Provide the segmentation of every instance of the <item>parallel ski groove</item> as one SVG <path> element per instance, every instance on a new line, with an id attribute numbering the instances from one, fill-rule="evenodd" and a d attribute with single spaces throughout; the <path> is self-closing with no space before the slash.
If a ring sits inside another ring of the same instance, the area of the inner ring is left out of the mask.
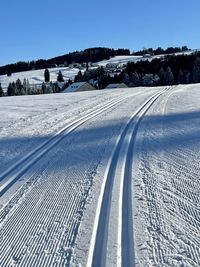
<path id="1" fill-rule="evenodd" d="M 24 157 L 22 160 L 10 167 L 9 170 L 2 174 L 0 178 L 0 198 L 26 171 L 50 150 L 56 145 L 64 138 L 78 127 L 90 119 L 95 117 L 96 116 L 118 104 L 122 101 L 126 99 L 125 97 L 119 97 L 113 101 L 110 101 L 99 108 L 93 111 L 89 114 L 85 115 L 80 118 L 75 120 L 70 123 L 63 129 L 54 135 L 54 136 Z"/>
<path id="2" fill-rule="evenodd" d="M 111 199 L 113 183 L 115 178 L 115 174 L 118 163 L 119 155 L 123 145 L 125 145 L 123 162 L 121 173 L 121 182 L 122 188 L 119 190 L 123 193 L 119 193 L 119 209 L 118 228 L 117 233 L 118 237 L 117 252 L 117 266 L 124 266 L 129 267 L 134 266 L 133 257 L 134 250 L 133 252 L 134 243 L 131 236 L 132 227 L 133 227 L 131 210 L 132 210 L 129 197 L 130 197 L 131 183 L 131 164 L 134 140 L 136 135 L 139 124 L 144 115 L 161 94 L 162 94 L 169 88 L 167 88 L 153 95 L 135 112 L 122 130 L 118 138 L 108 163 L 104 177 L 97 207 L 90 247 L 87 264 L 87 267 L 101 267 L 106 266 L 106 262 L 108 231 L 108 221 L 111 205 Z M 124 144 L 126 138 L 128 141 L 128 145 Z"/>

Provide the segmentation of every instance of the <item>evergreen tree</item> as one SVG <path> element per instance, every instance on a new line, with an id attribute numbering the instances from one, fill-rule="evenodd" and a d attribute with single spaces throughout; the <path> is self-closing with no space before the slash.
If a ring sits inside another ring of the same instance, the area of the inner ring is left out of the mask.
<path id="1" fill-rule="evenodd" d="M 185 83 L 185 79 L 184 74 L 182 70 L 180 70 L 178 76 L 178 82 L 177 80 L 178 84 L 182 84 Z"/>
<path id="2" fill-rule="evenodd" d="M 137 72 L 133 72 L 135 73 L 131 73 L 130 76 L 131 84 L 132 82 L 133 86 L 138 86 L 139 84 L 139 76 Z"/>
<path id="3" fill-rule="evenodd" d="M 91 76 L 91 72 L 89 71 L 85 71 L 84 76 L 83 74 L 83 79 L 81 80 L 85 81 L 89 82 L 89 81 L 92 77 Z"/>
<path id="4" fill-rule="evenodd" d="M 165 72 L 163 68 L 161 66 L 161 68 L 158 73 L 158 74 L 160 81 L 160 85 L 163 85 L 164 84 Z"/>
<path id="5" fill-rule="evenodd" d="M 86 65 L 86 71 L 89 71 L 89 64 L 87 60 Z"/>
<path id="6" fill-rule="evenodd" d="M 9 77 L 13 74 L 12 73 L 9 69 L 7 72 L 7 76 Z"/>
<path id="7" fill-rule="evenodd" d="M 188 72 L 186 75 L 186 83 L 188 84 L 192 82 L 192 77 L 191 72 Z"/>
<path id="8" fill-rule="evenodd" d="M 130 78 L 128 74 L 129 73 L 124 72 L 123 75 L 123 79 L 122 77 L 123 84 L 124 82 L 127 86 L 130 82 Z"/>
<path id="9" fill-rule="evenodd" d="M 7 89 L 7 95 L 10 96 L 14 96 L 15 94 L 15 83 L 14 82 L 12 83 L 10 82 Z"/>
<path id="10" fill-rule="evenodd" d="M 53 86 L 53 91 L 54 93 L 58 93 L 62 90 L 61 89 L 58 84 L 59 83 L 54 83 Z"/>
<path id="11" fill-rule="evenodd" d="M 198 56 L 194 62 L 194 65 L 192 73 L 193 82 L 198 83 L 200 82 L 200 59 Z"/>
<path id="12" fill-rule="evenodd" d="M 26 94 L 24 95 L 30 94 L 31 88 L 30 87 L 29 80 L 24 78 L 23 83 L 23 94 Z"/>
<path id="13" fill-rule="evenodd" d="M 16 83 L 16 87 L 15 94 L 18 95 L 24 95 L 24 89 L 20 79 L 17 79 Z"/>
<path id="14" fill-rule="evenodd" d="M 72 84 L 73 84 L 72 80 L 70 79 L 64 84 L 63 89 L 64 89 L 71 85 Z"/>
<path id="15" fill-rule="evenodd" d="M 44 74 L 44 80 L 45 82 L 49 82 L 50 80 L 50 73 L 48 69 L 45 69 Z"/>
<path id="16" fill-rule="evenodd" d="M 164 84 L 166 85 L 170 85 L 174 84 L 174 76 L 170 67 L 167 67 L 167 68 L 164 79 Z"/>
<path id="17" fill-rule="evenodd" d="M 46 88 L 46 86 L 44 82 L 42 84 L 41 91 L 42 89 L 42 94 L 45 94 Z"/>
<path id="18" fill-rule="evenodd" d="M 57 81 L 59 82 L 63 82 L 64 80 L 61 70 L 60 72 L 60 69 L 57 77 Z"/>
<path id="19" fill-rule="evenodd" d="M 73 81 L 78 82 L 82 82 L 83 80 L 83 76 L 81 71 L 80 70 L 76 76 L 75 75 L 75 80 Z M 86 70 L 86 72 L 87 72 L 87 71 Z"/>
<path id="20" fill-rule="evenodd" d="M 105 72 L 103 67 L 101 66 L 102 67 L 98 68 L 97 73 L 98 87 L 100 89 L 104 88 L 103 87 L 103 81 L 105 77 Z"/>
<path id="21" fill-rule="evenodd" d="M 31 93 L 31 87 L 29 83 L 29 80 L 27 79 L 26 78 L 23 84 L 24 90 L 26 95 L 32 94 Z"/>
<path id="22" fill-rule="evenodd" d="M 2 88 L 1 83 L 0 84 L 0 96 L 1 98 L 4 94 L 4 92 Z"/>

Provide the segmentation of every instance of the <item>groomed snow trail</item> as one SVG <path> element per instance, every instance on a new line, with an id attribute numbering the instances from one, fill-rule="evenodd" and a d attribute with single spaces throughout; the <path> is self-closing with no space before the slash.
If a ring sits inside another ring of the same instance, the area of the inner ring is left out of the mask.
<path id="1" fill-rule="evenodd" d="M 33 146 L 29 151 L 23 148 L 21 151 L 28 151 L 25 155 L 18 150 L 18 155 L 21 155 L 21 160 L 17 160 L 7 171 L 4 166 L 0 166 L 3 171 L 1 178 L 2 194 L 0 199 L 2 207 L 0 211 L 1 222 L 0 227 L 0 266 L 73 266 L 73 261 L 76 257 L 74 251 L 76 244 L 76 240 L 82 218 L 89 195 L 90 191 L 93 186 L 98 167 L 104 156 L 105 150 L 112 147 L 113 142 L 112 137 L 118 133 L 124 123 L 124 117 L 127 116 L 127 106 L 130 100 L 135 99 L 135 108 L 142 103 L 151 95 L 160 90 L 154 89 L 149 90 L 142 88 L 134 91 L 128 90 L 128 94 L 123 96 L 124 90 L 106 93 L 106 98 L 102 92 L 98 92 L 93 102 L 93 108 L 90 107 L 85 113 L 70 119 L 58 131 L 37 143 L 37 146 Z M 23 99 L 18 97 L 16 100 L 18 106 Z M 89 93 L 89 97 L 88 102 L 92 100 Z M 23 123 L 23 127 L 26 134 L 26 128 Z M 78 97 L 82 97 L 82 94 L 77 94 Z M 97 102 L 98 94 L 101 96 Z M 0 141 L 4 144 L 4 138 Z M 8 188 L 4 187 L 7 182 Z M 91 92 L 91 97 L 95 94 Z M 117 111 L 119 113 L 116 118 Z"/>
<path id="2" fill-rule="evenodd" d="M 71 246 L 74 241 L 86 198 L 95 172 L 95 166 L 90 165 L 89 161 L 93 162 L 89 153 L 89 160 L 87 168 L 84 166 L 79 170 L 73 171 L 64 167 L 66 159 L 61 160 L 55 164 L 55 160 L 51 160 L 51 154 L 55 154 L 58 149 L 57 146 L 61 145 L 67 135 L 91 119 L 113 108 L 124 100 L 124 97 L 117 98 L 97 107 L 86 115 L 82 116 L 63 129 L 49 140 L 31 152 L 19 162 L 6 171 L 2 177 L 3 184 L 1 189 L 2 195 L 8 193 L 4 188 L 9 189 L 4 186 L 6 181 L 6 185 L 12 186 L 18 179 L 31 175 L 27 181 L 29 182 L 34 176 L 35 181 L 40 180 L 43 175 L 43 180 L 28 192 L 25 201 L 23 201 L 21 190 L 23 187 L 14 195 L 12 203 L 14 207 L 10 213 L 10 200 L 1 211 L 1 218 L 2 224 L 6 224 L 6 230 L 1 229 L 1 240 L 4 245 L 0 249 L 1 261 L 2 266 L 16 265 L 25 266 L 50 266 L 53 262 L 61 266 L 69 264 L 72 252 Z M 80 159 L 71 163 L 70 168 L 73 169 L 79 164 Z M 79 171 L 85 175 L 80 179 L 78 179 L 79 175 L 77 172 L 77 180 L 74 176 L 77 171 Z M 67 175 L 74 179 L 67 179 L 62 170 L 69 170 Z M 11 226 L 16 235 L 10 234 Z M 52 170 L 52 178 L 49 177 L 49 169 Z M 8 221 L 5 220 L 8 213 Z M 16 245 L 10 246 L 11 242 Z M 99 154 L 97 154 L 96 165 Z M 56 167 L 54 171 L 53 163 Z M 26 184 L 25 191 L 27 191 Z"/>
<path id="3" fill-rule="evenodd" d="M 121 132 L 117 140 L 106 169 L 98 202 L 94 226 L 88 258 L 87 267 L 96 266 L 102 267 L 105 266 L 125 266 L 129 267 L 134 266 L 134 249 L 133 232 L 132 209 L 132 205 L 130 204 L 131 194 L 131 180 L 132 178 L 131 173 L 134 141 L 140 121 L 147 111 L 152 105 L 168 88 L 155 94 L 145 101 L 134 113 Z"/>
<path id="4" fill-rule="evenodd" d="M 78 127 L 82 124 L 86 122 L 88 120 L 96 116 L 118 104 L 126 98 L 119 98 L 117 99 L 109 102 L 98 108 L 86 115 L 85 115 L 78 119 L 75 119 L 64 128 L 57 133 L 47 141 L 39 146 L 39 147 L 28 153 L 28 155 L 24 156 L 20 161 L 16 163 L 3 173 L 1 174 L 0 179 L 0 198 L 23 174 L 25 172 L 36 162 L 51 149 L 59 142 Z"/>
<path id="5" fill-rule="evenodd" d="M 134 157 L 132 175 L 134 177 L 132 186 L 134 207 L 133 212 L 135 235 L 136 267 L 148 266 L 177 267 L 200 267 L 200 185 L 199 181 L 200 163 L 200 111 L 199 104 L 200 94 L 199 85 L 188 85 L 186 86 L 178 86 L 169 92 L 153 105 L 149 110 L 141 124 L 136 139 L 134 153 Z"/>
<path id="6" fill-rule="evenodd" d="M 62 94 L 22 97 L 0 98 L 0 186 L 1 190 L 0 205 L 0 267 L 15 266 L 33 267 L 37 266 L 106 267 L 114 266 L 121 267 L 200 267 L 200 185 L 199 181 L 200 163 L 200 112 L 199 103 L 200 95 L 199 84 L 166 88 L 136 88 L 69 94 Z"/>

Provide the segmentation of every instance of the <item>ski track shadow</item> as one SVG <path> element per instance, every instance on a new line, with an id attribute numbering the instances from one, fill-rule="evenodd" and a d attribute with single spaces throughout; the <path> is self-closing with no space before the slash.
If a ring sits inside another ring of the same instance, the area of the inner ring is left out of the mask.
<path id="1" fill-rule="evenodd" d="M 144 145 L 143 131 L 147 132 L 149 128 L 154 129 L 154 133 L 148 141 L 148 144 L 152 142 L 146 149 L 151 153 L 151 150 L 160 152 L 168 150 L 174 151 L 181 147 L 188 147 L 200 145 L 200 111 L 196 112 L 178 113 L 167 115 L 145 116 L 142 120 L 138 130 L 141 134 L 137 136 L 137 146 Z M 66 168 L 69 167 L 70 163 L 79 168 L 88 161 L 87 154 L 95 154 L 100 144 L 107 144 L 103 141 L 111 135 L 111 142 L 108 143 L 111 150 L 121 128 L 129 119 L 125 117 L 123 121 L 114 120 L 110 121 L 105 121 L 105 126 L 99 127 L 92 127 L 91 123 L 88 128 L 78 127 L 75 131 L 59 142 L 56 153 L 59 157 L 59 153 L 71 153 Z M 30 137 L 20 137 L 0 138 L 0 171 L 2 172 L 15 163 L 23 156 L 30 152 L 32 148 L 35 148 L 45 141 L 52 137 L 50 136 L 38 136 Z M 54 149 L 50 149 L 42 158 L 48 159 L 52 154 Z M 51 164 L 50 168 L 56 169 L 57 165 Z M 147 127 L 141 127 L 145 123 Z M 38 159 L 40 160 L 34 164 L 36 164 L 43 159 Z M 156 146 L 152 145 L 156 142 Z"/>

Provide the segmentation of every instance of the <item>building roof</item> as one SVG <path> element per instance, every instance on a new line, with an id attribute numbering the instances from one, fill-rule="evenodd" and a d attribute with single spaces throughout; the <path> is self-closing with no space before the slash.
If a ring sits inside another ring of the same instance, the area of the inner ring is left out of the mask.
<path id="1" fill-rule="evenodd" d="M 119 88 L 123 87 L 121 88 L 126 87 L 128 87 L 123 83 L 112 83 L 114 84 L 110 84 L 104 89 L 110 89 Z"/>
<path id="2" fill-rule="evenodd" d="M 66 88 L 63 92 L 73 92 L 77 91 L 80 87 L 88 83 L 86 82 L 77 82 L 70 85 L 70 86 Z"/>

